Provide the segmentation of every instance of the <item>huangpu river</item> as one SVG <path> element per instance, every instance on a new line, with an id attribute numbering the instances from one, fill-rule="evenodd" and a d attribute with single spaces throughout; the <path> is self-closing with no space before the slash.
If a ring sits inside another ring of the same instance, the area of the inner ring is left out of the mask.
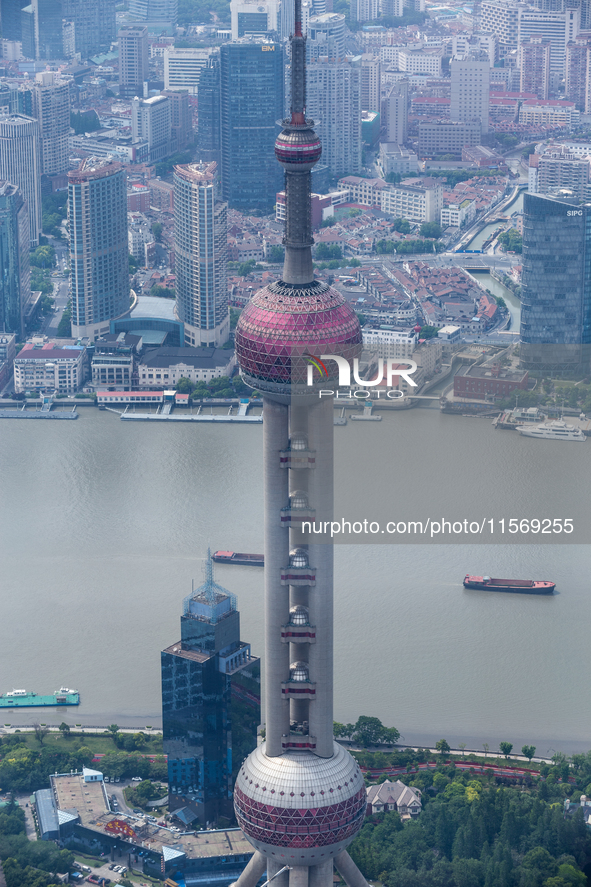
<path id="1" fill-rule="evenodd" d="M 21 688 L 47 694 L 64 685 L 80 689 L 80 708 L 2 712 L 0 722 L 18 724 L 45 722 L 95 725 L 156 726 L 160 724 L 160 650 L 179 639 L 182 601 L 201 580 L 206 548 L 262 552 L 262 431 L 261 426 L 123 422 L 114 414 L 84 407 L 77 422 L 0 421 L 0 692 Z M 591 684 L 587 659 L 591 618 L 591 546 L 564 543 L 565 536 L 524 544 L 506 535 L 481 545 L 475 537 L 414 544 L 399 536 L 392 544 L 373 544 L 371 536 L 335 546 L 335 720 L 352 723 L 361 714 L 378 716 L 387 726 L 397 726 L 408 744 L 430 744 L 441 738 L 473 748 L 496 748 L 500 740 L 537 745 L 538 754 L 591 749 Z M 589 523 L 591 444 L 534 440 L 492 428 L 490 419 L 449 416 L 429 408 L 383 413 L 383 422 L 354 422 L 334 429 L 337 502 L 352 494 L 361 518 L 370 518 L 377 500 L 394 518 L 478 515 L 483 518 L 571 518 L 581 530 Z M 237 595 L 243 639 L 251 643 L 255 656 L 263 653 L 262 568 L 216 565 L 216 581 Z M 558 592 L 550 597 L 465 591 L 461 583 L 465 573 L 513 578 L 552 579 Z"/>

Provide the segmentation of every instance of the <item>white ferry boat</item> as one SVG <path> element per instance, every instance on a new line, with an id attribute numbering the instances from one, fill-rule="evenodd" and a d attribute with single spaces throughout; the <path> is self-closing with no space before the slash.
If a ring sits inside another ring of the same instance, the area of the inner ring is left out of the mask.
<path id="1" fill-rule="evenodd" d="M 518 426 L 516 430 L 523 436 L 546 439 L 561 440 L 585 441 L 586 437 L 582 430 L 572 425 L 568 425 L 562 420 L 554 420 L 535 426 Z"/>

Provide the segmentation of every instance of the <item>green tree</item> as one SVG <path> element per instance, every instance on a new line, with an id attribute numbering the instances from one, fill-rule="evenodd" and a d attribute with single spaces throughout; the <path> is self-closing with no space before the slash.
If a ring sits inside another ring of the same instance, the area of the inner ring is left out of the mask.
<path id="1" fill-rule="evenodd" d="M 340 259 L 342 258 L 342 250 L 340 245 L 336 244 L 331 244 L 321 243 L 316 246 L 316 258 L 321 260 Z"/>
<path id="2" fill-rule="evenodd" d="M 175 289 L 156 284 L 151 287 L 150 291 L 150 295 L 156 297 L 160 298 L 175 299 Z"/>
<path id="3" fill-rule="evenodd" d="M 62 735 L 63 738 L 68 738 L 71 732 L 71 727 L 67 723 L 63 722 L 59 725 L 59 730 Z"/>
<path id="4" fill-rule="evenodd" d="M 285 252 L 283 247 L 277 244 L 275 244 L 270 247 L 268 254 L 268 261 L 274 263 L 279 263 L 283 261 Z"/>
<path id="5" fill-rule="evenodd" d="M 90 110 L 85 112 L 71 112 L 70 117 L 70 125 L 74 130 L 75 134 L 78 135 L 83 133 L 95 131 L 100 129 L 100 121 L 97 112 L 94 110 Z"/>
<path id="6" fill-rule="evenodd" d="M 162 223 L 158 222 L 153 222 L 151 229 L 155 239 L 159 243 L 162 237 L 163 227 Z"/>
<path id="7" fill-rule="evenodd" d="M 60 319 L 57 330 L 57 336 L 60 338 L 71 338 L 72 334 L 71 325 L 71 303 L 69 301 Z"/>
<path id="8" fill-rule="evenodd" d="M 385 728 L 381 721 L 377 717 L 360 716 L 355 724 L 351 733 L 349 734 L 354 742 L 365 748 L 376 744 L 396 742 L 400 736 L 399 731 L 394 728 Z"/>
<path id="9" fill-rule="evenodd" d="M 395 231 L 399 233 L 405 234 L 409 234 L 411 230 L 411 226 L 409 220 L 402 218 L 398 218 L 393 221 L 392 225 Z"/>
<path id="10" fill-rule="evenodd" d="M 438 332 L 438 328 L 430 325 L 425 325 L 421 327 L 419 334 L 420 338 L 425 339 L 433 338 L 437 336 Z"/>
<path id="11" fill-rule="evenodd" d="M 531 745 L 524 745 L 522 748 L 522 755 L 526 757 L 530 762 L 535 755 L 536 747 Z"/>
<path id="12" fill-rule="evenodd" d="M 377 254 L 391 254 L 396 252 L 395 241 L 383 239 L 376 242 L 375 247 Z"/>
<path id="13" fill-rule="evenodd" d="M 196 386 L 186 377 L 180 377 L 176 384 L 176 391 L 180 393 L 191 394 Z"/>
<path id="14" fill-rule="evenodd" d="M 433 238 L 437 239 L 441 236 L 442 232 L 442 228 L 438 223 L 434 222 L 425 222 L 420 225 L 419 234 L 424 237 L 429 238 Z"/>
<path id="15" fill-rule="evenodd" d="M 40 745 L 43 745 L 45 738 L 49 732 L 49 728 L 45 725 L 43 725 L 36 723 L 33 728 L 36 739 L 39 741 Z"/>
<path id="16" fill-rule="evenodd" d="M 435 746 L 438 751 L 443 755 L 449 754 L 451 748 L 446 739 L 441 739 L 437 741 Z"/>
<path id="17" fill-rule="evenodd" d="M 504 742 L 500 742 L 499 747 L 501 752 L 505 758 L 508 758 L 513 748 L 513 744 L 506 741 L 502 741 Z"/>

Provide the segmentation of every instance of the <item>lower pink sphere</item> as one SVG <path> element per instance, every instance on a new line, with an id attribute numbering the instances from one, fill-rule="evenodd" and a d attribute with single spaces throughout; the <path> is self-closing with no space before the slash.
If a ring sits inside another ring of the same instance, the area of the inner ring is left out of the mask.
<path id="1" fill-rule="evenodd" d="M 338 291 L 318 280 L 306 285 L 295 286 L 279 281 L 259 290 L 241 313 L 235 335 L 236 353 L 241 372 L 264 391 L 265 382 L 286 385 L 306 385 L 311 358 L 318 358 L 322 354 L 333 354 L 351 360 L 359 355 L 362 341 L 360 324 L 354 311 Z M 319 376 L 318 381 L 327 381 L 338 377 L 336 362 L 326 361 L 327 376 Z M 320 374 L 314 369 L 315 378 Z"/>
<path id="2" fill-rule="evenodd" d="M 251 753 L 241 767 L 234 789 L 234 805 L 238 823 L 252 845 L 267 857 L 286 864 L 301 865 L 314 865 L 332 858 L 345 849 L 362 827 L 366 808 L 366 788 L 356 760 L 344 749 L 335 743 L 333 756 L 327 760 L 308 753 L 289 752 L 278 757 L 266 757 L 264 744 Z"/>

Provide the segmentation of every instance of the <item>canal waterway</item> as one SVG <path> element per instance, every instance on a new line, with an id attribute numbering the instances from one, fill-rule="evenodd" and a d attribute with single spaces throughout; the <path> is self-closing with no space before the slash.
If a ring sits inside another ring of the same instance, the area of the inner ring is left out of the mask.
<path id="1" fill-rule="evenodd" d="M 76 423 L 3 422 L 0 429 L 2 610 L 0 626 L 1 692 L 20 687 L 48 694 L 64 684 L 81 690 L 80 708 L 4 714 L 5 723 L 46 722 L 95 725 L 155 726 L 160 724 L 160 650 L 178 640 L 182 600 L 199 581 L 206 547 L 262 552 L 262 431 L 261 427 L 123 423 L 115 415 L 86 408 Z M 504 740 L 535 744 L 540 752 L 591 748 L 591 692 L 585 662 L 591 606 L 588 545 L 499 544 L 458 537 L 455 544 L 355 544 L 335 547 L 335 718 L 348 723 L 366 713 L 398 727 L 408 743 L 431 743 L 442 737 L 476 747 Z M 394 520 L 422 519 L 571 517 L 583 528 L 588 512 L 591 445 L 532 440 L 491 428 L 490 420 L 458 417 L 419 409 L 384 414 L 382 423 L 353 423 L 335 428 L 337 506 L 352 496 L 360 519 L 371 519 L 378 501 Z M 219 565 L 215 579 L 237 595 L 244 637 L 259 655 L 263 648 L 263 570 Z M 466 573 L 556 580 L 559 593 L 551 598 L 465 591 L 461 580 Z"/>
<path id="2" fill-rule="evenodd" d="M 466 244 L 465 249 L 473 250 L 477 250 L 481 249 L 483 245 L 502 223 L 498 221 L 486 225 L 479 233 Z M 506 218 L 517 212 L 521 212 L 523 208 L 524 191 L 520 191 L 511 204 L 504 209 L 503 214 Z"/>

